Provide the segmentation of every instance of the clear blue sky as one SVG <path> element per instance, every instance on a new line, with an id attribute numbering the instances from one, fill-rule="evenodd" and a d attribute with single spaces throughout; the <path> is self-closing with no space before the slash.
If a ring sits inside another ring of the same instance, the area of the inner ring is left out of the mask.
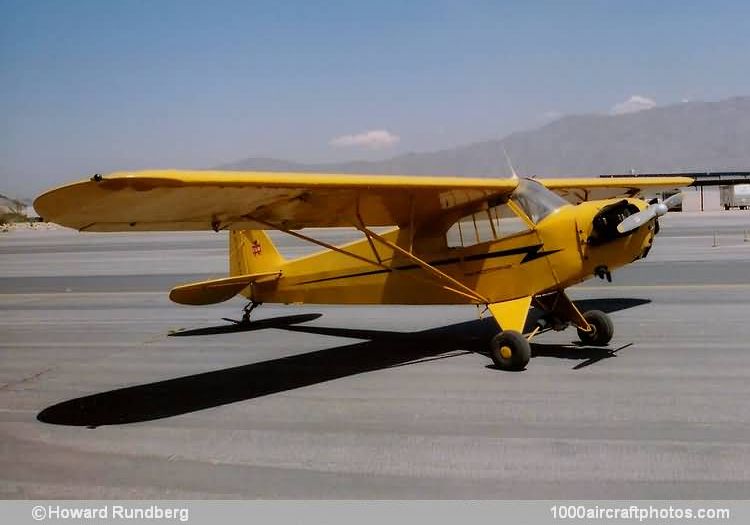
<path id="1" fill-rule="evenodd" d="M 291 160 L 310 161 L 382 158 L 404 152 L 431 150 L 504 135 L 515 130 L 536 127 L 558 114 L 605 112 L 635 94 L 665 104 L 750 94 L 750 1 L 509 2 L 419 1 L 338 2 L 110 1 L 0 1 L 0 192 L 29 196 L 49 186 L 101 172 L 152 167 L 209 167 L 251 156 L 273 156 Z M 331 144 L 334 138 L 382 129 L 392 138 L 375 150 L 350 137 Z"/>

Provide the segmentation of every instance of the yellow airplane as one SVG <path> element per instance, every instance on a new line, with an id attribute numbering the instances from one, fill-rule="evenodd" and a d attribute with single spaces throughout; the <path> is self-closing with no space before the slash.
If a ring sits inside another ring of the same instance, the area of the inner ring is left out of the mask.
<path id="1" fill-rule="evenodd" d="M 681 201 L 681 193 L 653 205 L 635 197 L 645 191 L 671 191 L 694 182 L 686 177 L 637 178 L 513 179 L 160 170 L 109 174 L 51 190 L 37 198 L 33 206 L 43 219 L 86 232 L 229 230 L 229 277 L 177 286 L 169 297 L 179 304 L 202 305 L 225 301 L 240 293 L 249 300 L 241 322 L 250 322 L 250 311 L 260 303 L 366 304 L 471 304 L 487 308 L 502 330 L 490 341 L 489 354 L 498 368 L 520 371 L 529 363 L 531 337 L 541 332 L 575 326 L 583 344 L 606 345 L 613 336 L 613 324 L 605 313 L 595 310 L 581 312 L 565 293 L 566 288 L 594 276 L 610 279 L 610 271 L 646 256 L 658 229 L 657 217 Z M 321 246 L 325 251 L 292 260 L 283 259 L 264 230 L 278 230 Z M 359 240 L 337 247 L 317 238 L 307 228 L 356 227 L 364 236 Z M 545 312 L 531 333 L 522 334 L 531 304 Z"/>

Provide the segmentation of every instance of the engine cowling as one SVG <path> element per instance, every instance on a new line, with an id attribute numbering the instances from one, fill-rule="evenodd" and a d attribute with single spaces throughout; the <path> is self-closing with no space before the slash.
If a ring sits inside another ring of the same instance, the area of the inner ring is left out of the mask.
<path id="1" fill-rule="evenodd" d="M 633 203 L 623 199 L 623 200 L 610 204 L 604 207 L 594 216 L 592 232 L 587 241 L 589 245 L 595 246 L 607 243 L 627 235 L 618 231 L 617 226 L 626 218 L 637 213 L 641 210 Z"/>

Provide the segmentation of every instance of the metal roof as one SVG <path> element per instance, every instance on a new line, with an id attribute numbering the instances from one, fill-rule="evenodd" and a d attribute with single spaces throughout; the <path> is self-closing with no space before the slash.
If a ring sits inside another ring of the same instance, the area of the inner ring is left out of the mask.
<path id="1" fill-rule="evenodd" d="M 694 179 L 693 186 L 706 186 L 729 185 L 750 183 L 750 171 L 724 171 L 720 172 L 690 172 L 668 173 L 619 174 L 599 175 L 603 178 L 634 177 L 654 177 L 677 176 L 689 177 Z"/>

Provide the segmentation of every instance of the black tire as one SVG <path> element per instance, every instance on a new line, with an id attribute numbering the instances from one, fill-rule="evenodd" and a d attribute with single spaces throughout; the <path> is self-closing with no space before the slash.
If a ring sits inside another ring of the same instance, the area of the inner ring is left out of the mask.
<path id="1" fill-rule="evenodd" d="M 505 370 L 523 370 L 529 362 L 531 355 L 531 351 L 529 342 L 521 333 L 512 330 L 508 330 L 499 333 L 493 337 L 490 343 L 490 355 L 495 365 L 499 368 Z"/>
<path id="2" fill-rule="evenodd" d="M 588 332 L 578 329 L 578 334 L 582 343 L 595 346 L 605 346 L 609 343 L 613 336 L 614 332 L 613 324 L 609 316 L 604 312 L 597 310 L 591 310 L 584 313 L 583 316 L 592 328 L 592 331 Z"/>

